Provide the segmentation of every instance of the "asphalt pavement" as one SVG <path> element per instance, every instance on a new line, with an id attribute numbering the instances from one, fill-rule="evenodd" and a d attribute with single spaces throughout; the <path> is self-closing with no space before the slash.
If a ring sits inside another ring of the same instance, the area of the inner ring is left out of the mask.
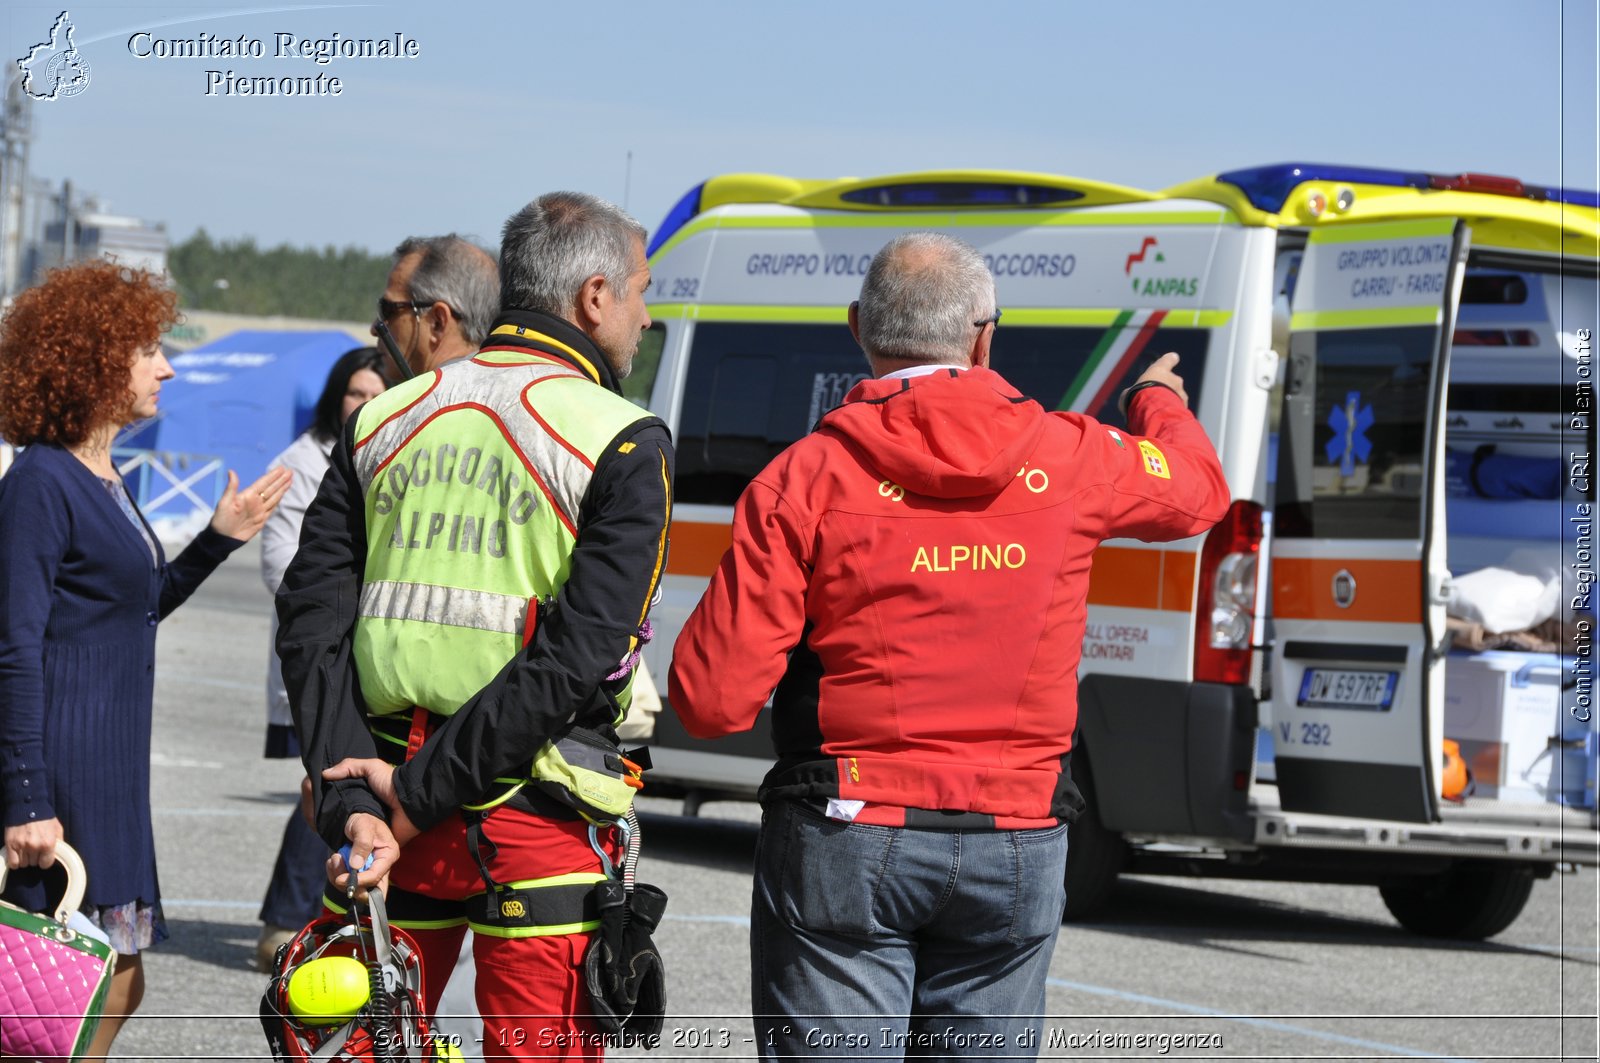
<path id="1" fill-rule="evenodd" d="M 1149 878 L 1129 879 L 1099 919 L 1064 928 L 1053 959 L 1040 1052 L 1042 1058 L 1309 1058 L 1596 1059 L 1597 1046 L 1597 889 L 1592 869 L 1540 881 L 1522 918 L 1494 941 L 1478 944 L 1437 943 L 1412 936 L 1395 925 L 1372 888 Z M 147 954 L 148 995 L 116 1046 L 121 1059 L 266 1059 L 256 1008 L 266 979 L 251 968 L 259 903 L 298 782 L 297 764 L 261 758 L 270 601 L 257 575 L 258 555 L 253 544 L 228 561 L 189 603 L 162 624 L 158 653 L 152 798 L 164 900 L 172 939 Z M 698 821 L 678 816 L 676 803 L 645 797 L 645 851 L 639 878 L 662 886 L 672 899 L 657 939 L 669 969 L 669 1020 L 656 1052 L 614 1051 L 617 1056 L 744 1060 L 754 1055 L 747 972 L 749 884 L 758 813 L 749 804 L 710 804 Z M 470 1053 L 484 1051 L 470 1016 L 446 1021 Z M 470 993 L 453 983 L 445 1011 L 470 1012 Z"/>

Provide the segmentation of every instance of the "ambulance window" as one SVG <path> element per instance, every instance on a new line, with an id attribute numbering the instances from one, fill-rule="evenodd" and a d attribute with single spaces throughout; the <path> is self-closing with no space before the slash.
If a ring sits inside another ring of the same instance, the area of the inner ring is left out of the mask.
<path id="1" fill-rule="evenodd" d="M 1459 498 L 1498 500 L 1581 498 L 1581 488 L 1570 480 L 1564 436 L 1576 436 L 1562 401 L 1577 403 L 1579 396 L 1564 378 L 1579 365 L 1562 341 L 1563 323 L 1585 319 L 1581 303 L 1571 298 L 1585 285 L 1592 294 L 1594 280 L 1529 268 L 1514 270 L 1493 263 L 1486 266 L 1470 259 L 1453 337 L 1445 426 L 1445 488 L 1451 534 L 1473 535 L 1498 525 L 1482 523 L 1495 511 L 1456 503 Z M 1587 320 L 1593 320 L 1593 296 L 1588 301 Z"/>
<path id="2" fill-rule="evenodd" d="M 1485 304 L 1490 305 L 1519 305 L 1527 303 L 1529 295 L 1529 287 L 1523 276 L 1516 274 L 1505 274 L 1474 271 L 1464 278 L 1461 299 L 1463 305 Z"/>
<path id="3" fill-rule="evenodd" d="M 1384 539 L 1420 536 L 1431 368 L 1437 335 L 1434 329 L 1409 327 L 1296 333 L 1292 348 L 1295 358 L 1310 357 L 1315 371 L 1299 387 L 1311 392 L 1290 397 L 1287 408 L 1311 411 L 1309 428 L 1285 433 L 1280 442 L 1277 525 L 1280 534 L 1298 537 Z M 1306 453 L 1294 454 L 1295 438 L 1307 440 Z"/>
<path id="4" fill-rule="evenodd" d="M 623 395 L 640 406 L 648 408 L 666 337 L 665 325 L 654 322 L 651 327 L 642 333 L 630 375 L 622 381 Z"/>
<path id="5" fill-rule="evenodd" d="M 680 503 L 732 504 L 747 483 L 787 446 L 808 432 L 822 414 L 837 405 L 855 382 L 868 376 L 865 359 L 844 325 L 778 325 L 702 322 L 696 327 L 679 426 L 675 496 Z"/>
<path id="6" fill-rule="evenodd" d="M 1026 395 L 1050 409 L 1076 409 L 1109 424 L 1122 425 L 1126 422 L 1115 406 L 1122 390 L 1131 385 L 1156 357 L 1171 350 L 1180 353 L 1179 371 L 1188 392 L 1191 410 L 1199 407 L 1209 332 L 1203 329 L 1159 328 L 1146 339 L 1134 327 L 1113 335 L 1100 328 L 1001 327 L 994 336 L 991 366 Z M 1126 355 L 1135 342 L 1141 345 L 1131 358 Z"/>

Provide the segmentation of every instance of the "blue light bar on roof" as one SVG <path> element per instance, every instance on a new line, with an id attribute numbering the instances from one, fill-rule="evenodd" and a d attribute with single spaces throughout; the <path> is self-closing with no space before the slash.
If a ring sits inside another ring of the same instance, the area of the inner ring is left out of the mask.
<path id="1" fill-rule="evenodd" d="M 656 251 L 680 229 L 699 213 L 702 193 L 706 183 L 702 181 L 691 189 L 672 207 L 647 246 L 646 253 L 647 258 L 654 255 Z"/>
<path id="2" fill-rule="evenodd" d="M 995 207 L 1059 205 L 1083 198 L 1082 191 L 1033 184 L 974 181 L 911 181 L 868 186 L 842 192 L 839 199 L 848 203 L 887 207 L 928 207 L 989 206 Z"/>
<path id="3" fill-rule="evenodd" d="M 1485 178 L 1481 175 L 1444 176 L 1426 173 L 1326 164 L 1286 163 L 1231 171 L 1217 175 L 1217 180 L 1233 184 L 1241 190 L 1256 208 L 1274 214 L 1280 213 L 1295 187 L 1307 181 L 1331 181 L 1424 189 L 1459 188 L 1463 190 L 1516 195 L 1529 199 L 1600 208 L 1600 195 L 1589 191 L 1526 185 L 1509 178 Z M 1516 191 L 1496 189 L 1495 184 L 1503 185 Z M 1473 178 L 1482 183 L 1482 187 L 1473 187 Z"/>
<path id="4" fill-rule="evenodd" d="M 1430 174 L 1323 164 L 1285 163 L 1231 171 L 1217 175 L 1217 181 L 1235 184 L 1256 208 L 1272 214 L 1280 213 L 1293 189 L 1306 181 L 1337 181 L 1425 189 L 1430 187 Z"/>
<path id="5" fill-rule="evenodd" d="M 1536 188 L 1529 186 L 1531 191 L 1541 192 L 1548 200 L 1574 205 L 1600 209 L 1600 192 L 1561 188 Z"/>

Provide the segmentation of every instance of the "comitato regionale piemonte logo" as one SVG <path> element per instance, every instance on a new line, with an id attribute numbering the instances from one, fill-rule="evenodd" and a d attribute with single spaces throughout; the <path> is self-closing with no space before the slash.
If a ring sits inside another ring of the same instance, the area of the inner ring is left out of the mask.
<path id="1" fill-rule="evenodd" d="M 33 46 L 15 61 L 22 75 L 21 88 L 32 99 L 46 101 L 78 95 L 88 87 L 90 80 L 90 66 L 77 49 L 73 40 L 74 28 L 68 12 L 64 10 L 54 22 L 47 40 Z"/>

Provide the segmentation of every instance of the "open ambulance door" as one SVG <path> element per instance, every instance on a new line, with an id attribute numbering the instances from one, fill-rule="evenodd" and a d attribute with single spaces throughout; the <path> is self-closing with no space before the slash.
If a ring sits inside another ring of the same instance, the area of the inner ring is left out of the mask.
<path id="1" fill-rule="evenodd" d="M 1444 409 L 1449 353 L 1470 232 L 1453 218 L 1328 227 L 1311 232 L 1291 302 L 1290 344 L 1280 432 L 1271 583 L 1276 636 L 1271 654 L 1272 722 L 1280 806 L 1287 811 L 1417 822 L 1437 820 L 1444 692 L 1445 604 L 1449 586 L 1443 509 Z"/>

